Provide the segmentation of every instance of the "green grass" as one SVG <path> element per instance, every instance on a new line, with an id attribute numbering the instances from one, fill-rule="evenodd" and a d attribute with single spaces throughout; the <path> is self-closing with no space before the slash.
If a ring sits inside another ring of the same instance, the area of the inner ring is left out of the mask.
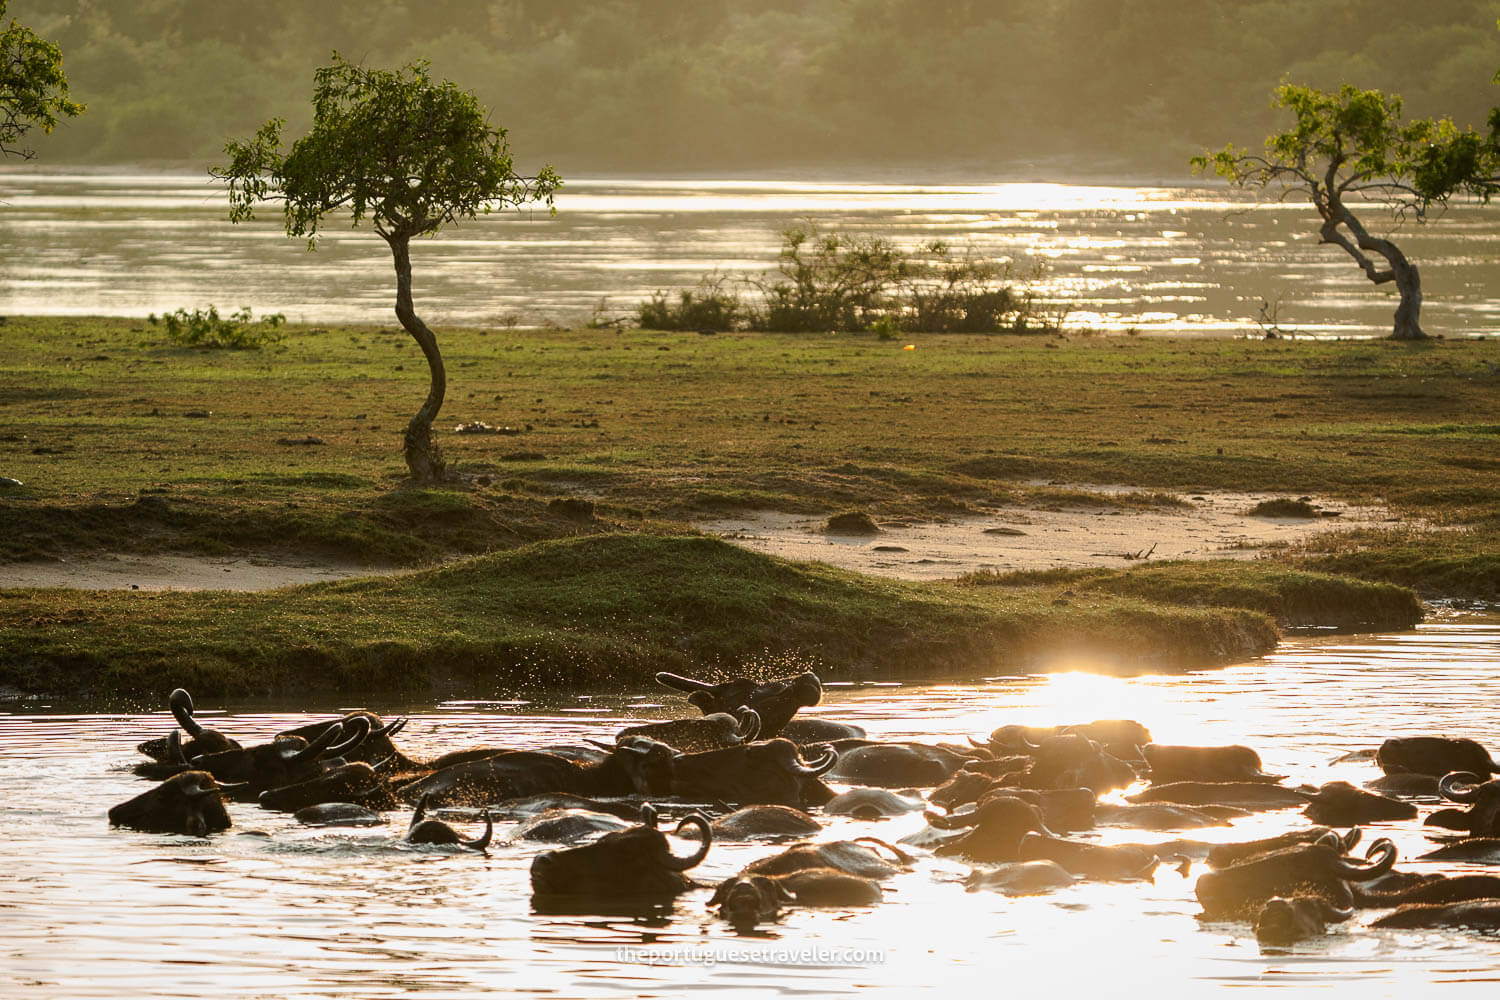
<path id="1" fill-rule="evenodd" d="M 1326 343 L 1240 340 L 920 336 L 913 352 L 871 336 L 438 330 L 449 372 L 449 397 L 434 432 L 458 478 L 434 487 L 406 483 L 399 435 L 426 390 L 426 368 L 410 339 L 396 328 L 283 328 L 284 340 L 257 352 L 202 351 L 154 342 L 145 325 L 123 320 L 10 318 L 0 325 L 0 475 L 25 481 L 0 493 L 0 560 L 36 559 L 104 552 L 259 553 L 417 566 L 479 555 L 479 561 L 401 579 L 254 595 L 9 593 L 0 619 L 0 682 L 26 690 L 158 692 L 190 679 L 210 690 L 250 692 L 385 685 L 402 690 L 487 690 L 527 684 L 591 683 L 657 668 L 755 663 L 763 650 L 815 659 L 832 673 L 1017 668 L 1064 649 L 1117 653 L 1121 663 L 1208 661 L 1265 647 L 1272 620 L 1356 626 L 1410 619 L 1411 593 L 1496 598 L 1500 557 L 1500 459 L 1494 457 L 1500 341 Z M 1167 508 L 1216 488 L 1389 504 L 1399 530 L 1344 533 L 1249 564 L 1140 566 L 1124 572 L 1011 579 L 1002 587 L 899 584 L 777 564 L 681 535 L 684 520 L 749 508 L 922 520 L 1000 506 Z M 732 573 L 768 580 L 756 603 L 738 604 L 715 582 L 734 558 Z M 455 425 L 475 420 L 519 430 L 515 435 L 457 435 Z M 542 586 L 535 574 L 566 564 L 576 587 Z M 671 600 L 642 587 L 650 566 L 670 576 Z M 1077 490 L 1085 482 L 1129 485 L 1107 496 Z"/>
<path id="2" fill-rule="evenodd" d="M 0 685 L 28 691 L 66 691 L 85 699 L 157 702 L 179 684 L 206 696 L 272 696 L 306 692 L 496 695 L 562 687 L 643 684 L 659 669 L 696 672 L 803 664 L 834 678 L 970 676 L 1046 668 L 1059 663 L 1118 671 L 1160 670 L 1240 659 L 1269 650 L 1277 634 L 1269 615 L 1236 607 L 1194 608 L 1100 590 L 1068 602 L 1052 586 L 1006 589 L 884 580 L 766 557 L 704 536 L 616 534 L 546 542 L 403 576 L 314 585 L 262 593 L 98 592 L 86 596 L 61 590 L 0 591 Z"/>

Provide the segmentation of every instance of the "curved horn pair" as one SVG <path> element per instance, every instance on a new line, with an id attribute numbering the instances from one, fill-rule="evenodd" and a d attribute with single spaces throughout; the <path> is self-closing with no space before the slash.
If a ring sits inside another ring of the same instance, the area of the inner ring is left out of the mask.
<path id="1" fill-rule="evenodd" d="M 683 818 L 677 827 L 675 832 L 680 836 L 686 827 L 695 827 L 700 833 L 700 846 L 691 855 L 681 858 L 672 855 L 664 837 L 661 841 L 661 857 L 660 862 L 667 870 L 680 872 L 691 868 L 700 863 L 706 858 L 712 843 L 712 833 L 708 821 L 701 815 L 694 813 Z"/>
<path id="2" fill-rule="evenodd" d="M 731 738 L 731 742 L 736 745 L 754 741 L 761 728 L 761 719 L 759 713 L 750 707 L 742 707 L 735 712 L 739 722 L 739 727 Z"/>
<path id="3" fill-rule="evenodd" d="M 343 736 L 343 722 L 334 722 L 314 739 L 301 748 L 285 748 L 280 751 L 284 760 L 291 764 L 305 763 L 314 760 Z M 290 742 L 293 738 L 289 737 L 284 739 L 278 738 L 277 743 Z"/>
<path id="4" fill-rule="evenodd" d="M 370 729 L 369 733 L 367 738 L 390 737 L 395 735 L 402 731 L 409 721 L 407 717 L 401 717 L 381 727 Z M 368 717 L 364 717 L 368 723 Z"/>
<path id="5" fill-rule="evenodd" d="M 370 718 L 365 715 L 354 715 L 336 724 L 344 727 L 343 732 L 348 734 L 348 738 L 326 748 L 326 753 L 330 756 L 340 756 L 357 748 L 368 738 L 372 731 Z"/>
<path id="6" fill-rule="evenodd" d="M 467 848 L 480 851 L 484 851 L 492 841 L 493 831 L 493 821 L 489 809 L 485 806 L 482 815 L 486 828 L 483 834 L 472 840 L 460 840 L 461 845 Z"/>
<path id="7" fill-rule="evenodd" d="M 1381 838 L 1372 844 L 1366 854 L 1367 861 L 1362 864 L 1339 858 L 1338 863 L 1339 872 L 1342 878 L 1357 881 L 1367 881 L 1381 876 L 1389 872 L 1394 865 L 1397 855 L 1397 849 L 1394 843 L 1387 838 Z"/>
<path id="8" fill-rule="evenodd" d="M 838 751 L 830 745 L 824 744 L 824 751 L 821 757 L 811 761 L 802 762 L 794 751 L 792 755 L 791 768 L 794 772 L 807 776 L 820 776 L 826 773 L 835 766 L 839 758 Z"/>

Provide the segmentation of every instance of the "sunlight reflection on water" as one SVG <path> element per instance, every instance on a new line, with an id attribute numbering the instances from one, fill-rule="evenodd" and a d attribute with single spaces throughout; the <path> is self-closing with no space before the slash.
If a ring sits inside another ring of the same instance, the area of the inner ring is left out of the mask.
<path id="1" fill-rule="evenodd" d="M 166 714 L 52 715 L 0 712 L 0 850 L 8 859 L 0 868 L 0 996 L 463 996 L 487 989 L 564 996 L 678 996 L 704 988 L 730 988 L 734 996 L 905 995 L 968 988 L 1017 990 L 1194 993 L 1206 985 L 1324 990 L 1380 997 L 1436 983 L 1490 978 L 1500 959 L 1500 941 L 1475 935 L 1377 932 L 1358 926 L 1368 914 L 1289 955 L 1261 955 L 1245 924 L 1198 924 L 1189 880 L 1164 867 L 1150 884 L 1083 885 L 1032 900 L 962 891 L 967 865 L 931 856 L 891 882 L 887 904 L 875 910 L 794 911 L 760 937 L 737 938 L 705 909 L 706 892 L 694 892 L 652 916 L 533 914 L 526 875 L 535 847 L 494 846 L 488 856 L 447 854 L 396 842 L 407 814 L 396 814 L 386 829 L 330 831 L 301 828 L 285 816 L 236 805 L 234 831 L 206 840 L 107 829 L 104 810 L 144 787 L 128 770 L 136 742 L 170 727 Z M 1138 717 L 1161 742 L 1248 743 L 1291 781 L 1366 780 L 1371 764 L 1329 764 L 1334 757 L 1392 735 L 1447 731 L 1499 746 L 1500 618 L 1449 614 L 1406 634 L 1290 639 L 1265 660 L 1178 676 L 1115 678 L 1076 673 L 929 684 L 831 685 L 816 714 L 862 724 L 878 737 L 960 740 L 1009 722 L 1050 723 L 1109 717 Z M 671 715 L 660 690 L 618 694 L 374 707 L 413 715 L 402 745 L 417 756 L 484 742 L 528 747 L 606 735 L 627 720 Z M 202 709 L 205 723 L 256 740 L 304 720 L 306 711 Z M 696 872 L 704 883 L 720 879 L 773 848 L 721 843 Z M 828 838 L 873 834 L 892 840 L 921 825 L 919 815 L 877 823 L 832 819 Z M 1199 839 L 1243 839 L 1302 823 L 1284 811 L 1248 818 Z M 1393 831 L 1406 859 L 1425 848 L 1420 829 L 1407 824 Z M 1098 835 L 1106 842 L 1173 837 L 1109 828 Z"/>
<path id="2" fill-rule="evenodd" d="M 655 291 L 692 287 L 707 273 L 753 274 L 774 269 L 783 229 L 812 222 L 824 229 L 883 236 L 909 249 L 938 238 L 987 258 L 1012 261 L 1023 275 L 1039 260 L 1048 266 L 1036 292 L 1053 316 L 1104 330 L 1255 335 L 1261 303 L 1277 304 L 1280 327 L 1306 335 L 1374 336 L 1389 331 L 1391 306 L 1338 251 L 1318 246 L 1309 206 L 1230 196 L 1223 188 L 1116 186 L 1033 183 L 956 185 L 830 183 L 775 180 L 575 179 L 559 193 L 556 218 L 541 209 L 501 212 L 451 228 L 413 248 L 418 304 L 434 322 L 480 325 L 582 323 L 596 314 L 626 315 Z M 248 306 L 308 323 L 390 322 L 392 294 L 389 253 L 373 231 L 330 226 L 316 255 L 283 235 L 274 207 L 255 223 L 232 227 L 226 220 L 227 199 L 206 177 L 182 174 L 60 172 L 15 167 L 0 170 L 0 237 L 10 250 L 0 262 L 0 312 L 10 314 L 142 316 L 185 308 Z M 1458 206 L 1431 227 L 1405 226 L 1400 243 L 1422 265 L 1428 328 L 1449 334 L 1485 332 L 1500 309 L 1491 295 L 1496 234 L 1475 208 Z M 1079 281 L 1088 272 L 1115 264 L 1131 267 L 1101 289 Z"/>

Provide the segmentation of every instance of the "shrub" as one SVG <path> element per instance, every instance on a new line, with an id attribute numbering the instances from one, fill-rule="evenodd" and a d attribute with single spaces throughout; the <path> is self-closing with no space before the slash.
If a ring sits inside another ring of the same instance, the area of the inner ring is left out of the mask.
<path id="1" fill-rule="evenodd" d="M 667 330 L 731 330 L 739 328 L 745 320 L 745 311 L 738 295 L 724 288 L 724 278 L 717 274 L 701 279 L 696 290 L 681 290 L 676 303 L 672 302 L 665 292 L 659 291 L 637 309 L 638 325 L 644 329 Z"/>
<path id="2" fill-rule="evenodd" d="M 159 318 L 154 314 L 149 315 L 149 321 L 153 326 L 164 325 L 168 337 L 172 342 L 188 346 L 218 349 L 258 349 L 266 344 L 278 342 L 285 336 L 280 329 L 286 317 L 279 313 L 263 316 L 259 321 L 253 321 L 250 307 L 245 307 L 223 318 L 212 305 L 206 310 L 178 310 Z"/>

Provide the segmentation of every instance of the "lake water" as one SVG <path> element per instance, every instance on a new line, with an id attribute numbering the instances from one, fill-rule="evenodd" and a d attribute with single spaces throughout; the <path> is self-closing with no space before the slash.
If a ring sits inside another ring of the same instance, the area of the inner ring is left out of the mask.
<path id="1" fill-rule="evenodd" d="M 62 715 L 35 703 L 0 714 L 0 997 L 465 997 L 487 992 L 566 997 L 683 997 L 712 989 L 733 997 L 1002 995 L 1189 996 L 1243 990 L 1369 997 L 1431 995 L 1436 984 L 1491 992 L 1500 969 L 1500 939 L 1475 934 L 1371 931 L 1372 910 L 1288 954 L 1262 954 L 1245 924 L 1199 924 L 1190 879 L 1165 866 L 1149 884 L 1088 884 L 1022 901 L 963 889 L 964 864 L 923 854 L 915 870 L 890 880 L 886 904 L 874 909 L 794 910 L 760 937 L 738 938 L 706 908 L 706 889 L 683 895 L 671 909 L 644 918 L 533 913 L 527 872 L 538 847 L 492 846 L 487 856 L 396 844 L 406 813 L 371 831 L 312 830 L 251 806 L 231 806 L 236 829 L 204 840 L 109 829 L 105 810 L 149 786 L 129 773 L 136 743 L 170 728 L 167 714 Z M 1108 678 L 1081 673 L 995 678 L 967 684 L 834 686 L 815 714 L 860 723 L 877 736 L 959 740 L 1009 722 L 1047 723 L 1134 716 L 1162 742 L 1245 743 L 1260 749 L 1268 769 L 1308 782 L 1374 777 L 1374 765 L 1329 762 L 1392 735 L 1460 733 L 1499 747 L 1500 617 L 1445 613 L 1410 633 L 1290 639 L 1263 661 L 1169 677 Z M 400 742 L 414 756 L 483 743 L 529 746 L 610 734 L 627 720 L 668 715 L 661 690 L 557 701 L 368 706 L 413 717 Z M 200 716 L 217 728 L 251 740 L 348 706 L 325 705 L 322 712 L 200 705 Z M 1191 836 L 1239 840 L 1304 824 L 1300 815 L 1283 810 Z M 774 847 L 716 844 L 696 876 L 714 882 Z M 921 824 L 912 817 L 884 822 L 831 821 L 825 837 L 872 834 L 892 841 Z M 1418 825 L 1404 822 L 1379 831 L 1397 839 L 1404 869 L 1429 869 L 1409 859 L 1431 846 Z M 1105 830 L 1103 840 L 1156 839 L 1135 831 Z"/>
<path id="2" fill-rule="evenodd" d="M 1018 183 L 929 184 L 767 180 L 572 180 L 559 195 L 555 218 L 540 210 L 501 213 L 450 228 L 413 249 L 417 307 L 432 324 L 576 326 L 595 316 L 626 316 L 654 291 L 693 287 L 704 274 L 759 278 L 775 265 L 782 231 L 797 224 L 886 237 L 907 248 L 938 238 L 983 257 L 1012 261 L 1020 274 L 1044 266 L 1035 291 L 1053 315 L 1066 315 L 1068 324 L 1105 330 L 1232 335 L 1258 334 L 1262 305 L 1285 332 L 1310 336 L 1377 336 L 1389 333 L 1394 302 L 1389 286 L 1374 287 L 1341 250 L 1317 244 L 1311 207 L 1234 195 L 1222 188 Z M 316 253 L 284 235 L 274 208 L 255 224 L 229 225 L 226 196 L 205 175 L 108 171 L 72 172 L 9 168 L 0 172 L 0 314 L 136 316 L 217 305 L 223 312 L 245 306 L 308 323 L 391 323 L 394 286 L 388 249 L 372 232 L 332 224 Z M 1459 336 L 1500 330 L 1500 233 L 1493 210 L 1464 205 L 1426 226 L 1407 222 L 1398 241 L 1423 270 L 1427 331 Z M 1377 212 L 1367 218 L 1374 230 L 1387 224 Z"/>

